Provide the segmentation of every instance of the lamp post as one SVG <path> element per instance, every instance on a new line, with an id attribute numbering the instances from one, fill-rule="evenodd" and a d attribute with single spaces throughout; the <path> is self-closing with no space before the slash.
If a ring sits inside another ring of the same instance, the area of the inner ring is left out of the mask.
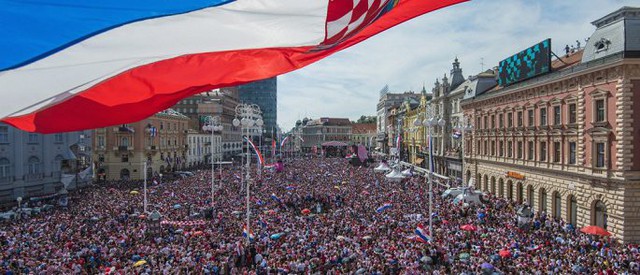
<path id="1" fill-rule="evenodd" d="M 211 163 L 211 202 L 212 208 L 214 203 L 215 189 L 215 179 L 214 156 L 214 131 L 222 131 L 223 127 L 220 123 L 220 116 L 205 116 L 205 125 L 202 127 L 203 131 L 211 131 L 211 141 L 210 145 L 211 155 L 210 159 Z"/>
<path id="2" fill-rule="evenodd" d="M 247 232 L 246 236 L 247 246 L 249 246 L 251 241 L 250 240 L 251 233 L 250 228 L 250 185 L 251 181 L 250 168 L 250 162 L 251 158 L 249 153 L 250 149 L 249 140 L 252 136 L 259 132 L 255 130 L 261 128 L 264 123 L 262 119 L 260 107 L 254 104 L 240 104 L 235 107 L 236 117 L 233 121 L 234 127 L 242 126 L 241 131 L 242 132 L 246 131 L 246 149 L 247 147 L 246 156 L 246 174 L 245 179 L 246 183 L 246 228 Z"/>
<path id="3" fill-rule="evenodd" d="M 459 130 L 461 134 L 461 147 L 462 157 L 461 164 L 462 182 L 464 185 L 465 181 L 464 177 L 465 175 L 464 164 L 465 158 L 465 144 L 466 142 L 465 137 L 466 133 L 464 132 L 470 131 L 473 129 L 473 125 L 471 120 L 466 116 L 463 115 L 460 120 L 456 123 L 455 128 L 458 132 Z M 469 183 L 470 179 L 467 179 L 467 184 Z"/>
<path id="4" fill-rule="evenodd" d="M 423 126 L 427 127 L 427 137 L 424 139 L 427 141 L 429 153 L 429 168 L 426 179 L 429 185 L 429 233 L 433 241 L 433 239 L 433 176 L 434 169 L 433 156 L 434 152 L 432 146 L 432 128 L 437 125 L 444 126 L 445 122 L 443 118 L 437 119 L 433 109 L 428 103 L 425 107 L 424 117 L 425 117 L 422 123 Z M 417 118 L 414 122 L 414 126 L 419 126 L 421 123 Z"/>

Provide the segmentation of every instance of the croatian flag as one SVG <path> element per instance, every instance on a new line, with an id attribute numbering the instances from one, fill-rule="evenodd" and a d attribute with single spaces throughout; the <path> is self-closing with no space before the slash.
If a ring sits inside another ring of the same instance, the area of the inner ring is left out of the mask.
<path id="1" fill-rule="evenodd" d="M 399 133 L 396 140 L 396 147 L 398 152 L 400 152 L 401 144 L 401 136 Z"/>
<path id="2" fill-rule="evenodd" d="M 244 226 L 243 224 L 243 232 L 242 234 L 243 238 L 247 238 L 247 234 L 249 234 L 249 238 L 252 242 L 254 238 L 254 235 L 252 231 L 250 230 L 248 231 L 245 224 Z"/>
<path id="3" fill-rule="evenodd" d="M 387 209 L 391 208 L 392 206 L 392 204 L 390 203 L 386 203 L 376 209 L 376 212 L 379 214 L 386 210 Z"/>
<path id="4" fill-rule="evenodd" d="M 418 224 L 414 232 L 417 237 L 421 240 L 425 242 L 430 242 L 430 238 L 428 232 L 423 226 L 422 224 Z"/>
<path id="5" fill-rule="evenodd" d="M 0 39 L 0 119 L 25 131 L 47 133 L 103 127 L 138 121 L 170 107 L 185 97 L 217 88 L 238 85 L 283 74 L 306 66 L 367 39 L 405 21 L 437 9 L 462 2 L 467 0 L 191 0 L 187 1 L 125 0 L 96 1 L 74 0 L 41 0 L 34 1 L 2 1 Z"/>
<path id="6" fill-rule="evenodd" d="M 258 162 L 259 166 L 262 167 L 264 160 L 260 152 L 253 142 L 249 139 L 245 137 L 244 138 L 250 145 L 253 149 L 256 155 Z"/>
<path id="7" fill-rule="evenodd" d="M 290 136 L 286 136 L 281 142 L 281 145 L 280 146 L 282 151 L 282 147 L 284 147 L 285 143 L 288 141 L 289 137 Z"/>

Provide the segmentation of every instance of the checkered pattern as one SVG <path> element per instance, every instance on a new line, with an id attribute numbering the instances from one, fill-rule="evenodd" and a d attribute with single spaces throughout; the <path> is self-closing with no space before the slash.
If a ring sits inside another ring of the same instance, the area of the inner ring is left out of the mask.
<path id="1" fill-rule="evenodd" d="M 330 45 L 335 44 L 348 37 L 356 33 L 366 26 L 373 22 L 386 9 L 388 5 L 397 3 L 397 0 L 332 0 L 329 2 L 326 27 L 326 36 L 323 45 Z"/>
<path id="2" fill-rule="evenodd" d="M 171 221 L 163 220 L 165 221 L 161 221 L 161 225 L 166 225 L 185 226 L 196 226 L 205 225 L 206 223 L 207 222 L 202 220 L 186 221 Z"/>

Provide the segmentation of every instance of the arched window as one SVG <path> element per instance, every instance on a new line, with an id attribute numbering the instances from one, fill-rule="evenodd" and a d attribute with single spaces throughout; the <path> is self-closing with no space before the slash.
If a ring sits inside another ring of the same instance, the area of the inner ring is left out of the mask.
<path id="1" fill-rule="evenodd" d="M 39 158 L 33 156 L 28 159 L 27 167 L 28 165 L 27 170 L 28 174 L 33 175 L 41 173 L 41 171 L 40 173 L 41 167 Z"/>
<path id="2" fill-rule="evenodd" d="M 527 188 L 527 202 L 533 211 L 535 209 L 534 198 L 534 191 L 533 186 L 529 185 Z"/>
<path id="3" fill-rule="evenodd" d="M 10 161 L 6 158 L 2 158 L 1 160 L 0 158 L 0 180 L 3 179 L 5 179 L 11 177 Z"/>
<path id="4" fill-rule="evenodd" d="M 542 211 L 547 212 L 547 197 L 546 190 L 543 188 L 542 187 L 539 191 L 539 211 L 542 212 Z"/>
<path id="5" fill-rule="evenodd" d="M 607 229 L 607 211 L 606 206 L 603 202 L 598 200 L 593 204 L 592 215 L 592 225 L 600 226 L 601 227 L 605 229 Z"/>
<path id="6" fill-rule="evenodd" d="M 553 206 L 552 204 L 553 212 L 553 216 L 556 218 L 561 218 L 561 198 L 560 193 L 556 191 L 556 192 L 553 193 Z"/>
<path id="7" fill-rule="evenodd" d="M 130 171 L 127 169 L 122 169 L 120 172 L 120 179 L 123 180 L 129 180 L 130 178 Z"/>
<path id="8" fill-rule="evenodd" d="M 574 195 L 569 195 L 568 200 L 567 198 L 568 206 L 569 206 L 567 210 L 568 210 L 567 216 L 569 219 L 569 223 L 573 225 L 574 227 L 577 226 L 577 214 L 578 210 L 577 201 Z"/>
<path id="9" fill-rule="evenodd" d="M 518 182 L 517 185 L 517 203 L 520 204 L 523 202 L 524 195 L 523 184 L 520 182 Z"/>
<path id="10" fill-rule="evenodd" d="M 489 190 L 489 179 L 487 175 L 485 175 L 484 178 L 484 189 L 482 190 L 487 191 Z"/>
<path id="11" fill-rule="evenodd" d="M 491 180 L 491 193 L 495 195 L 496 189 L 496 181 L 495 177 L 492 177 Z"/>
<path id="12" fill-rule="evenodd" d="M 504 197 L 504 183 L 503 179 L 499 179 L 499 195 L 500 197 Z"/>
<path id="13" fill-rule="evenodd" d="M 513 182 L 509 180 L 507 183 L 507 197 L 509 200 L 513 200 Z"/>
<path id="14" fill-rule="evenodd" d="M 128 137 L 122 137 L 121 140 L 121 146 L 125 146 L 128 147 L 129 145 L 129 141 Z"/>

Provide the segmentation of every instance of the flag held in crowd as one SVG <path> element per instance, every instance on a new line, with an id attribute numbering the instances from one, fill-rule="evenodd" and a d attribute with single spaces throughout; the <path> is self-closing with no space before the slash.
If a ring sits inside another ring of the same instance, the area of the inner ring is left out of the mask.
<path id="1" fill-rule="evenodd" d="M 264 162 L 264 160 L 260 151 L 251 140 L 246 137 L 243 138 L 250 144 L 250 145 L 253 149 L 255 153 L 258 160 L 258 164 L 261 166 L 263 166 Z"/>
<path id="2" fill-rule="evenodd" d="M 40 0 L 36 6 L 29 1 L 12 1 L 10 8 L 0 9 L 0 18 L 7 18 L 0 29 L 0 103 L 0 120 L 24 130 L 48 133 L 104 127 L 141 120 L 169 107 L 185 97 L 222 87 L 238 85 L 283 74 L 306 66 L 363 41 L 394 26 L 418 16 L 466 0 L 381 0 L 359 1 L 263 0 L 125 1 Z"/>
<path id="3" fill-rule="evenodd" d="M 390 203 L 386 203 L 376 209 L 376 210 L 377 213 L 381 213 L 387 209 L 391 208 L 392 206 L 392 204 Z"/>
<path id="4" fill-rule="evenodd" d="M 252 242 L 254 239 L 254 235 L 252 230 L 247 230 L 246 225 L 243 225 L 243 231 L 242 236 L 243 238 L 247 238 L 247 234 L 249 234 L 249 238 Z"/>
<path id="5" fill-rule="evenodd" d="M 430 238 L 428 232 L 423 226 L 422 224 L 418 224 L 414 232 L 416 236 L 416 237 L 425 242 L 430 242 Z"/>

